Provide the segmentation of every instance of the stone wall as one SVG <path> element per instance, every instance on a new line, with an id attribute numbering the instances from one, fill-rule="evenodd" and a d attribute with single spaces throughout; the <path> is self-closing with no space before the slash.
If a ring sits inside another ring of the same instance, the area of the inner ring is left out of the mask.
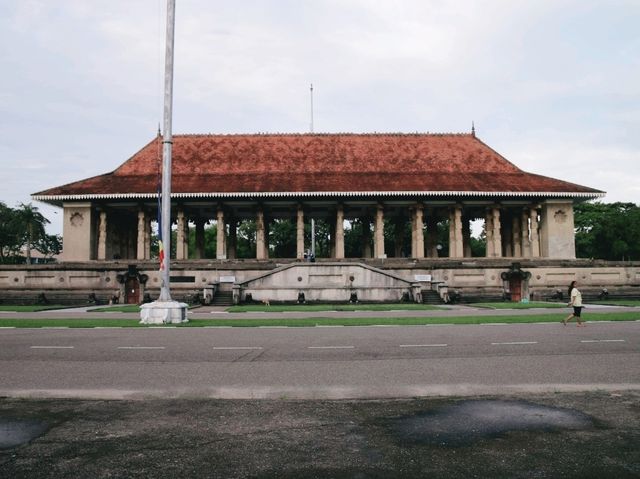
<path id="1" fill-rule="evenodd" d="M 160 290 L 160 274 L 155 261 L 129 262 L 109 261 L 86 262 L 40 265 L 0 266 L 0 302 L 15 304 L 34 304 L 43 292 L 49 302 L 60 304 L 86 304 L 91 293 L 105 303 L 117 290 L 124 301 L 125 295 L 123 279 L 133 266 L 138 274 L 145 276 L 146 282 L 141 284 L 137 300 L 141 301 L 146 292 L 155 300 Z M 445 259 L 417 260 L 358 260 L 363 264 L 382 270 L 403 280 L 399 282 L 386 275 L 372 275 L 366 268 L 354 269 L 354 284 L 359 285 L 362 292 L 398 289 L 388 297 L 362 295 L 359 299 L 373 301 L 400 298 L 406 287 L 402 282 L 415 283 L 420 275 L 431 275 L 431 282 L 423 284 L 432 289 L 441 283 L 465 297 L 494 297 L 509 288 L 500 276 L 513 265 L 513 259 L 474 258 L 468 261 Z M 568 283 L 577 279 L 584 294 L 595 295 L 605 287 L 612 296 L 618 293 L 640 296 L 640 262 L 628 263 L 585 260 L 532 260 L 518 261 L 522 271 L 530 272 L 528 291 L 532 299 L 545 299 L 559 290 L 566 294 Z M 230 283 L 242 283 L 296 261 L 230 261 L 203 260 L 171 263 L 171 288 L 173 299 L 184 300 L 209 285 L 221 282 L 230 288 Z M 351 284 L 344 272 L 336 273 L 336 259 L 330 262 L 304 263 L 306 269 L 294 268 L 282 276 L 265 276 L 252 286 L 268 292 L 265 299 L 287 301 L 295 300 L 301 284 L 324 291 L 320 299 L 328 301 L 344 301 Z M 352 259 L 344 263 L 354 264 Z"/>

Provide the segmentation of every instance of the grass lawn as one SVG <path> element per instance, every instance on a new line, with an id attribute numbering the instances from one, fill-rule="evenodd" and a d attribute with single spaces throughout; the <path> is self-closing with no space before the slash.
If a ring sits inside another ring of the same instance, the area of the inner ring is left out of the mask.
<path id="1" fill-rule="evenodd" d="M 509 324 L 543 322 L 558 323 L 566 316 L 560 312 L 556 314 L 548 314 L 517 316 L 480 316 L 446 317 L 358 318 L 299 318 L 271 319 L 267 318 L 249 319 L 194 319 L 184 324 L 167 326 L 188 327 L 248 327 L 271 326 L 305 327 L 322 326 L 418 325 L 441 324 L 466 324 L 505 323 Z M 85 328 L 102 327 L 148 327 L 140 324 L 137 319 L 21 319 L 0 318 L 0 327 L 30 328 L 53 327 Z M 610 313 L 593 313 L 585 314 L 584 321 L 629 321 L 640 320 L 640 313 L 634 312 L 612 312 Z"/>
<path id="2" fill-rule="evenodd" d="M 100 308 L 92 309 L 89 311 L 90 313 L 95 312 L 114 312 L 131 313 L 135 313 L 140 312 L 140 306 L 135 304 L 127 304 L 123 305 L 113 306 L 108 306 Z M 198 304 L 194 306 L 188 306 L 188 309 L 192 309 L 200 306 Z"/>
<path id="3" fill-rule="evenodd" d="M 568 307 L 566 303 L 549 302 L 531 302 L 527 303 L 513 302 L 494 302 L 490 303 L 475 303 L 469 304 L 469 306 L 492 309 L 525 309 L 548 308 L 566 308 Z"/>
<path id="4" fill-rule="evenodd" d="M 280 305 L 266 306 L 262 304 L 256 305 L 233 306 L 228 308 L 227 312 L 307 312 L 330 311 L 388 311 L 441 310 L 441 307 L 426 304 L 408 303 L 400 304 L 329 304 L 307 305 Z"/>
<path id="5" fill-rule="evenodd" d="M 57 305 L 28 305 L 24 306 L 18 305 L 0 305 L 0 311 L 17 312 L 36 312 L 49 310 L 62 309 L 71 307 L 73 306 Z"/>
<path id="6" fill-rule="evenodd" d="M 628 300 L 600 300 L 592 302 L 587 303 L 602 305 L 607 305 L 624 306 L 635 307 L 640 306 L 640 300 L 626 299 Z"/>
<path id="7" fill-rule="evenodd" d="M 139 305 L 133 304 L 126 304 L 128 305 L 110 306 L 105 307 L 92 309 L 90 312 L 116 312 L 131 313 L 140 312 L 140 308 Z"/>

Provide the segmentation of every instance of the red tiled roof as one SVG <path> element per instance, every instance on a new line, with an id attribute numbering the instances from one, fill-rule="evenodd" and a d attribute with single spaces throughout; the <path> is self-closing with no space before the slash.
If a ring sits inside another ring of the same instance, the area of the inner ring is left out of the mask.
<path id="1" fill-rule="evenodd" d="M 175 135 L 173 139 L 172 162 L 172 194 L 205 196 L 221 193 L 292 193 L 311 194 L 315 192 L 457 192 L 577 193 L 586 196 L 600 196 L 602 191 L 522 171 L 471 134 L 260 134 L 256 135 Z M 160 140 L 156 138 L 113 172 L 33 194 L 35 199 L 97 195 L 156 194 L 161 160 L 158 155 Z"/>

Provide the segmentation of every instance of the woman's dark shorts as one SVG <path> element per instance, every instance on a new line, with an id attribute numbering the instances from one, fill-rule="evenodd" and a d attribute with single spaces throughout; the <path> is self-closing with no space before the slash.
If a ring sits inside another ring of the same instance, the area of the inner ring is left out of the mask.
<path id="1" fill-rule="evenodd" d="M 574 312 L 573 315 L 577 317 L 580 317 L 581 315 L 581 311 L 583 307 L 582 306 L 578 307 L 574 306 L 573 308 Z"/>

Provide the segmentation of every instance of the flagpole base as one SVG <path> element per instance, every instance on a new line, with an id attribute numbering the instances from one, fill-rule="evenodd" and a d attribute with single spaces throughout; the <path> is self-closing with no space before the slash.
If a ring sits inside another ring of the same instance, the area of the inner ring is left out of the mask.
<path id="1" fill-rule="evenodd" d="M 182 303 L 175 301 L 154 301 L 154 302 L 141 305 L 140 310 L 141 324 L 175 324 L 188 322 L 187 316 L 188 306 L 186 303 Z"/>

